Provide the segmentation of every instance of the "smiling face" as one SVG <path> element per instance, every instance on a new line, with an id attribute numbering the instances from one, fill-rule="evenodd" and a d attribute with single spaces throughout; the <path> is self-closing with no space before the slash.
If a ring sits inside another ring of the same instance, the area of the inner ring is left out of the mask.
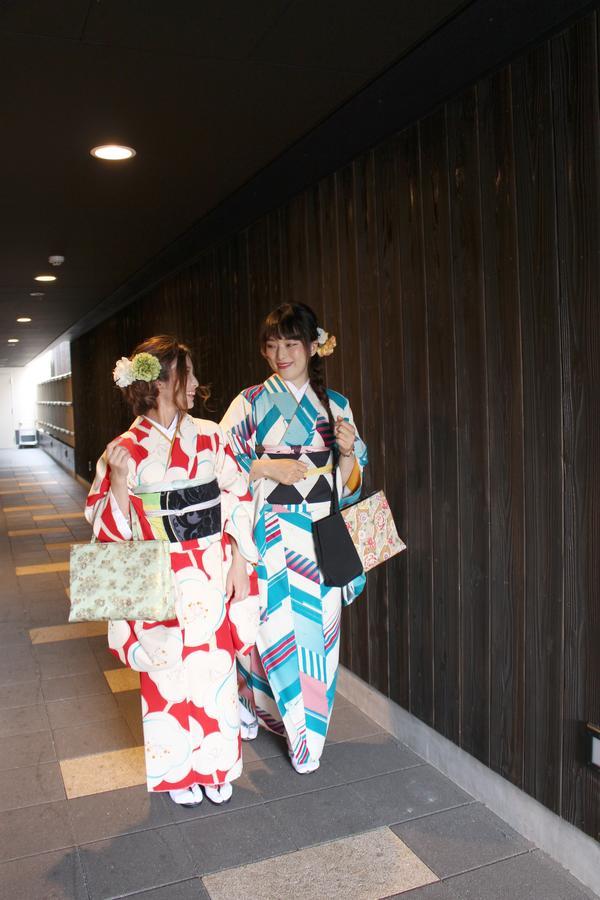
<path id="1" fill-rule="evenodd" d="M 164 400 L 169 400 L 180 409 L 190 409 L 194 406 L 196 393 L 199 383 L 195 375 L 192 361 L 188 355 L 186 358 L 186 372 L 187 372 L 185 385 L 180 388 L 176 397 L 177 375 L 177 360 L 173 361 L 170 367 L 169 379 L 165 382 L 159 383 L 159 390 Z"/>
<path id="2" fill-rule="evenodd" d="M 309 378 L 308 369 L 310 357 L 315 354 L 317 347 L 317 341 L 310 344 L 308 350 L 301 340 L 290 338 L 277 338 L 273 337 L 267 339 L 264 346 L 263 353 L 273 371 L 283 379 L 292 383 L 297 387 L 302 387 Z"/>

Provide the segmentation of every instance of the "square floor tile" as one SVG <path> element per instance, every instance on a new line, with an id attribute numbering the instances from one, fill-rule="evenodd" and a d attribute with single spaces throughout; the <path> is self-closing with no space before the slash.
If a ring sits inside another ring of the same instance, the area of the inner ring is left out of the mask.
<path id="1" fill-rule="evenodd" d="M 184 838 L 187 847 L 194 861 L 196 873 L 202 875 L 222 869 L 255 861 L 284 853 L 295 848 L 294 841 L 285 827 L 273 817 L 266 806 L 254 806 L 204 818 L 198 818 L 177 826 Z"/>
<path id="2" fill-rule="evenodd" d="M 423 760 L 388 734 L 384 732 L 362 738 L 328 745 L 325 750 L 324 757 L 345 776 L 345 781 L 353 781 L 422 764 Z"/>
<path id="3" fill-rule="evenodd" d="M 189 880 L 167 885 L 163 887 L 141 893 L 136 893 L 133 900 L 210 900 L 210 896 L 199 878 Z"/>
<path id="4" fill-rule="evenodd" d="M 0 737 L 5 737 L 15 735 L 24 735 L 50 729 L 45 705 L 38 705 L 36 706 L 30 706 L 0 710 Z"/>
<path id="5" fill-rule="evenodd" d="M 65 900 L 89 900 L 77 850 L 69 849 L 37 855 L 0 864 L 0 883 L 6 896 L 14 900 Z"/>
<path id="6" fill-rule="evenodd" d="M 510 898 L 517 900 L 597 900 L 593 894 L 565 870 L 538 850 L 478 869 L 449 879 L 445 882 L 450 889 L 455 900 L 506 900 Z"/>
<path id="7" fill-rule="evenodd" d="M 383 730 L 378 724 L 364 714 L 354 706 L 348 705 L 334 708 L 331 718 L 327 739 L 330 743 L 355 739 L 382 732 Z"/>
<path id="8" fill-rule="evenodd" d="M 371 811 L 378 824 L 391 825 L 435 812 L 472 802 L 472 798 L 431 766 L 423 765 L 379 776 L 362 781 L 353 782 L 351 788 L 360 799 L 363 805 Z"/>
<path id="9" fill-rule="evenodd" d="M 5 861 L 34 854 L 74 846 L 74 841 L 69 821 L 67 801 L 59 801 L 54 803 L 42 804 L 3 812 L 0 818 L 0 861 Z"/>
<path id="10" fill-rule="evenodd" d="M 342 785 L 276 801 L 270 802 L 268 808 L 280 824 L 292 837 L 297 847 L 302 847 L 368 830 L 376 826 L 379 822 L 371 809 L 346 785 Z M 310 779 L 310 775 L 300 777 Z"/>
<path id="11" fill-rule="evenodd" d="M 96 694 L 108 694 L 110 690 L 102 673 L 97 671 L 73 675 L 61 676 L 44 680 L 40 687 L 47 702 L 77 697 L 85 697 Z"/>
<path id="12" fill-rule="evenodd" d="M 377 900 L 399 890 L 408 891 L 413 888 L 436 880 L 435 876 L 387 827 L 307 848 L 279 857 L 205 876 L 204 881 L 213 900 L 224 900 L 251 895 L 252 889 L 248 890 L 248 885 L 255 885 L 255 895 L 262 900 L 279 900 L 286 895 L 282 889 L 282 882 L 290 886 L 289 896 L 303 900 L 313 900 L 320 897 L 330 900 Z"/>
<path id="13" fill-rule="evenodd" d="M 403 892 L 392 895 L 384 900 L 456 900 L 456 896 L 452 892 L 446 883 L 439 882 L 417 888 L 408 892 Z"/>
<path id="14" fill-rule="evenodd" d="M 48 702 L 47 707 L 48 718 L 53 729 L 57 729 L 65 727 L 72 727 L 120 717 L 120 710 L 113 696 L 107 693 L 102 693 L 83 697 L 78 697 Z"/>
<path id="15" fill-rule="evenodd" d="M 137 746 L 132 734 L 123 717 L 119 717 L 85 725 L 58 729 L 54 731 L 54 737 L 57 755 L 60 760 L 117 750 Z"/>
<path id="16" fill-rule="evenodd" d="M 259 730 L 257 738 L 253 741 L 243 742 L 243 757 L 246 764 L 257 760 L 276 756 L 287 757 L 287 749 L 285 739 L 261 727 Z"/>
<path id="17" fill-rule="evenodd" d="M 0 771 L 11 769 L 37 765 L 41 763 L 57 761 L 52 736 L 50 730 L 38 733 L 12 736 L 0 739 Z"/>
<path id="18" fill-rule="evenodd" d="M 48 678 L 81 673 L 100 671 L 94 655 L 87 646 L 82 646 L 73 642 L 67 641 L 54 644 L 36 645 L 35 650 L 42 678 Z"/>
<path id="19" fill-rule="evenodd" d="M 17 662 L 5 662 L 0 660 L 0 685 L 4 686 L 15 683 L 31 681 L 38 681 L 39 677 L 38 667 L 35 661 L 31 660 L 25 660 Z"/>
<path id="20" fill-rule="evenodd" d="M 0 686 L 0 709 L 5 709 L 38 705 L 43 699 L 41 684 L 36 675 L 33 680 L 22 682 L 17 682 Z"/>
<path id="21" fill-rule="evenodd" d="M 57 763 L 46 763 L 35 766 L 26 767 L 0 772 L 0 810 L 12 809 L 65 799 L 65 795 L 61 773 Z"/>
<path id="22" fill-rule="evenodd" d="M 450 876 L 518 854 L 532 848 L 532 844 L 512 829 L 481 804 L 476 803 L 424 817 L 391 828 L 401 837 L 440 878 Z"/>
<path id="23" fill-rule="evenodd" d="M 92 900 L 102 900 L 165 885 L 170 882 L 193 877 L 194 869 L 190 856 L 183 844 L 178 826 L 173 826 L 116 837 L 110 840 L 87 844 L 80 848 L 81 859 L 86 873 L 88 889 Z"/>
<path id="24" fill-rule="evenodd" d="M 149 793 L 145 785 L 141 785 L 77 798 L 69 800 L 69 807 L 73 831 L 77 844 L 89 843 L 116 836 L 154 828 L 173 823 L 170 806 L 174 806 L 167 793 Z"/>
<path id="25" fill-rule="evenodd" d="M 344 774 L 335 769 L 329 760 L 323 759 L 319 768 L 313 773 L 300 775 L 294 770 L 288 758 L 278 757 L 272 757 L 247 764 L 244 769 L 244 774 L 256 788 L 260 795 L 262 800 L 275 800 L 326 788 L 344 783 L 346 779 Z"/>

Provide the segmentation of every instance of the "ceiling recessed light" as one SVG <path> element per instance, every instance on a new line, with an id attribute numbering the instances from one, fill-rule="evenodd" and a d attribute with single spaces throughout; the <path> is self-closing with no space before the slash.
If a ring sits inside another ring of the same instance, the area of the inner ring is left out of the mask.
<path id="1" fill-rule="evenodd" d="M 11 338 L 6 341 L 10 344 L 15 344 L 19 342 L 19 339 L 15 338 Z"/>
<path id="2" fill-rule="evenodd" d="M 29 317 L 20 317 L 15 320 L 19 323 L 29 323 L 33 320 Z"/>
<path id="3" fill-rule="evenodd" d="M 35 276 L 35 280 L 39 282 L 51 282 L 56 281 L 56 276 L 52 275 L 45 274 L 41 275 Z"/>
<path id="4" fill-rule="evenodd" d="M 108 144 L 95 147 L 90 151 L 91 155 L 97 158 L 106 160 L 115 161 L 130 159 L 136 155 L 136 151 L 131 147 L 123 145 Z"/>
<path id="5" fill-rule="evenodd" d="M 32 297 L 37 297 L 37 298 L 46 296 L 45 295 L 44 292 L 30 292 L 29 296 Z"/>

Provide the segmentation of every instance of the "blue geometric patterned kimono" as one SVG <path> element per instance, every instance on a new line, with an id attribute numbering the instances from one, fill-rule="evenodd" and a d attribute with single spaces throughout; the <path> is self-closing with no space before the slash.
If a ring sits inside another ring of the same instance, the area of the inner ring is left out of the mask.
<path id="1" fill-rule="evenodd" d="M 263 611 L 254 652 L 238 658 L 241 700 L 268 729 L 287 736 L 291 752 L 298 763 L 320 759 L 334 702 L 338 666 L 341 607 L 351 602 L 364 589 L 364 574 L 344 589 L 325 586 L 316 562 L 311 523 L 329 514 L 332 489 L 333 436 L 326 412 L 310 385 L 299 403 L 280 376 L 274 374 L 263 384 L 245 390 L 233 401 L 221 424 L 240 467 L 248 473 L 254 459 L 297 459 L 310 466 L 306 478 L 293 485 L 284 485 L 265 478 L 251 483 L 255 504 L 254 539 L 259 552 L 258 577 Z M 331 390 L 327 390 L 334 420 L 339 416 L 354 424 L 348 399 Z M 338 487 L 342 507 L 359 499 L 361 483 L 352 494 L 343 489 L 338 470 Z M 362 481 L 362 470 L 367 462 L 366 446 L 357 435 L 354 447 Z"/>

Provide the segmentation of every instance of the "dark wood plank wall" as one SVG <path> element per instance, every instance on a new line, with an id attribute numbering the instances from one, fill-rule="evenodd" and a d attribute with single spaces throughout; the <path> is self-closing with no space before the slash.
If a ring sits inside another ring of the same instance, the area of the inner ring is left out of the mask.
<path id="1" fill-rule="evenodd" d="M 371 451 L 366 487 L 385 487 L 409 551 L 370 575 L 367 594 L 344 614 L 342 659 L 357 674 L 578 827 L 599 838 L 600 780 L 585 764 L 584 721 L 600 721 L 600 479 L 600 392 L 598 26 L 594 13 L 482 82 L 220 245 L 206 250 L 198 261 L 75 342 L 72 351 L 79 474 L 85 477 L 105 444 L 129 419 L 109 376 L 115 360 L 144 337 L 162 330 L 177 333 L 194 347 L 202 379 L 213 382 L 213 417 L 218 418 L 237 390 L 267 375 L 255 341 L 261 317 L 285 298 L 312 304 L 340 344 L 327 364 L 329 384 L 347 393 Z"/>

